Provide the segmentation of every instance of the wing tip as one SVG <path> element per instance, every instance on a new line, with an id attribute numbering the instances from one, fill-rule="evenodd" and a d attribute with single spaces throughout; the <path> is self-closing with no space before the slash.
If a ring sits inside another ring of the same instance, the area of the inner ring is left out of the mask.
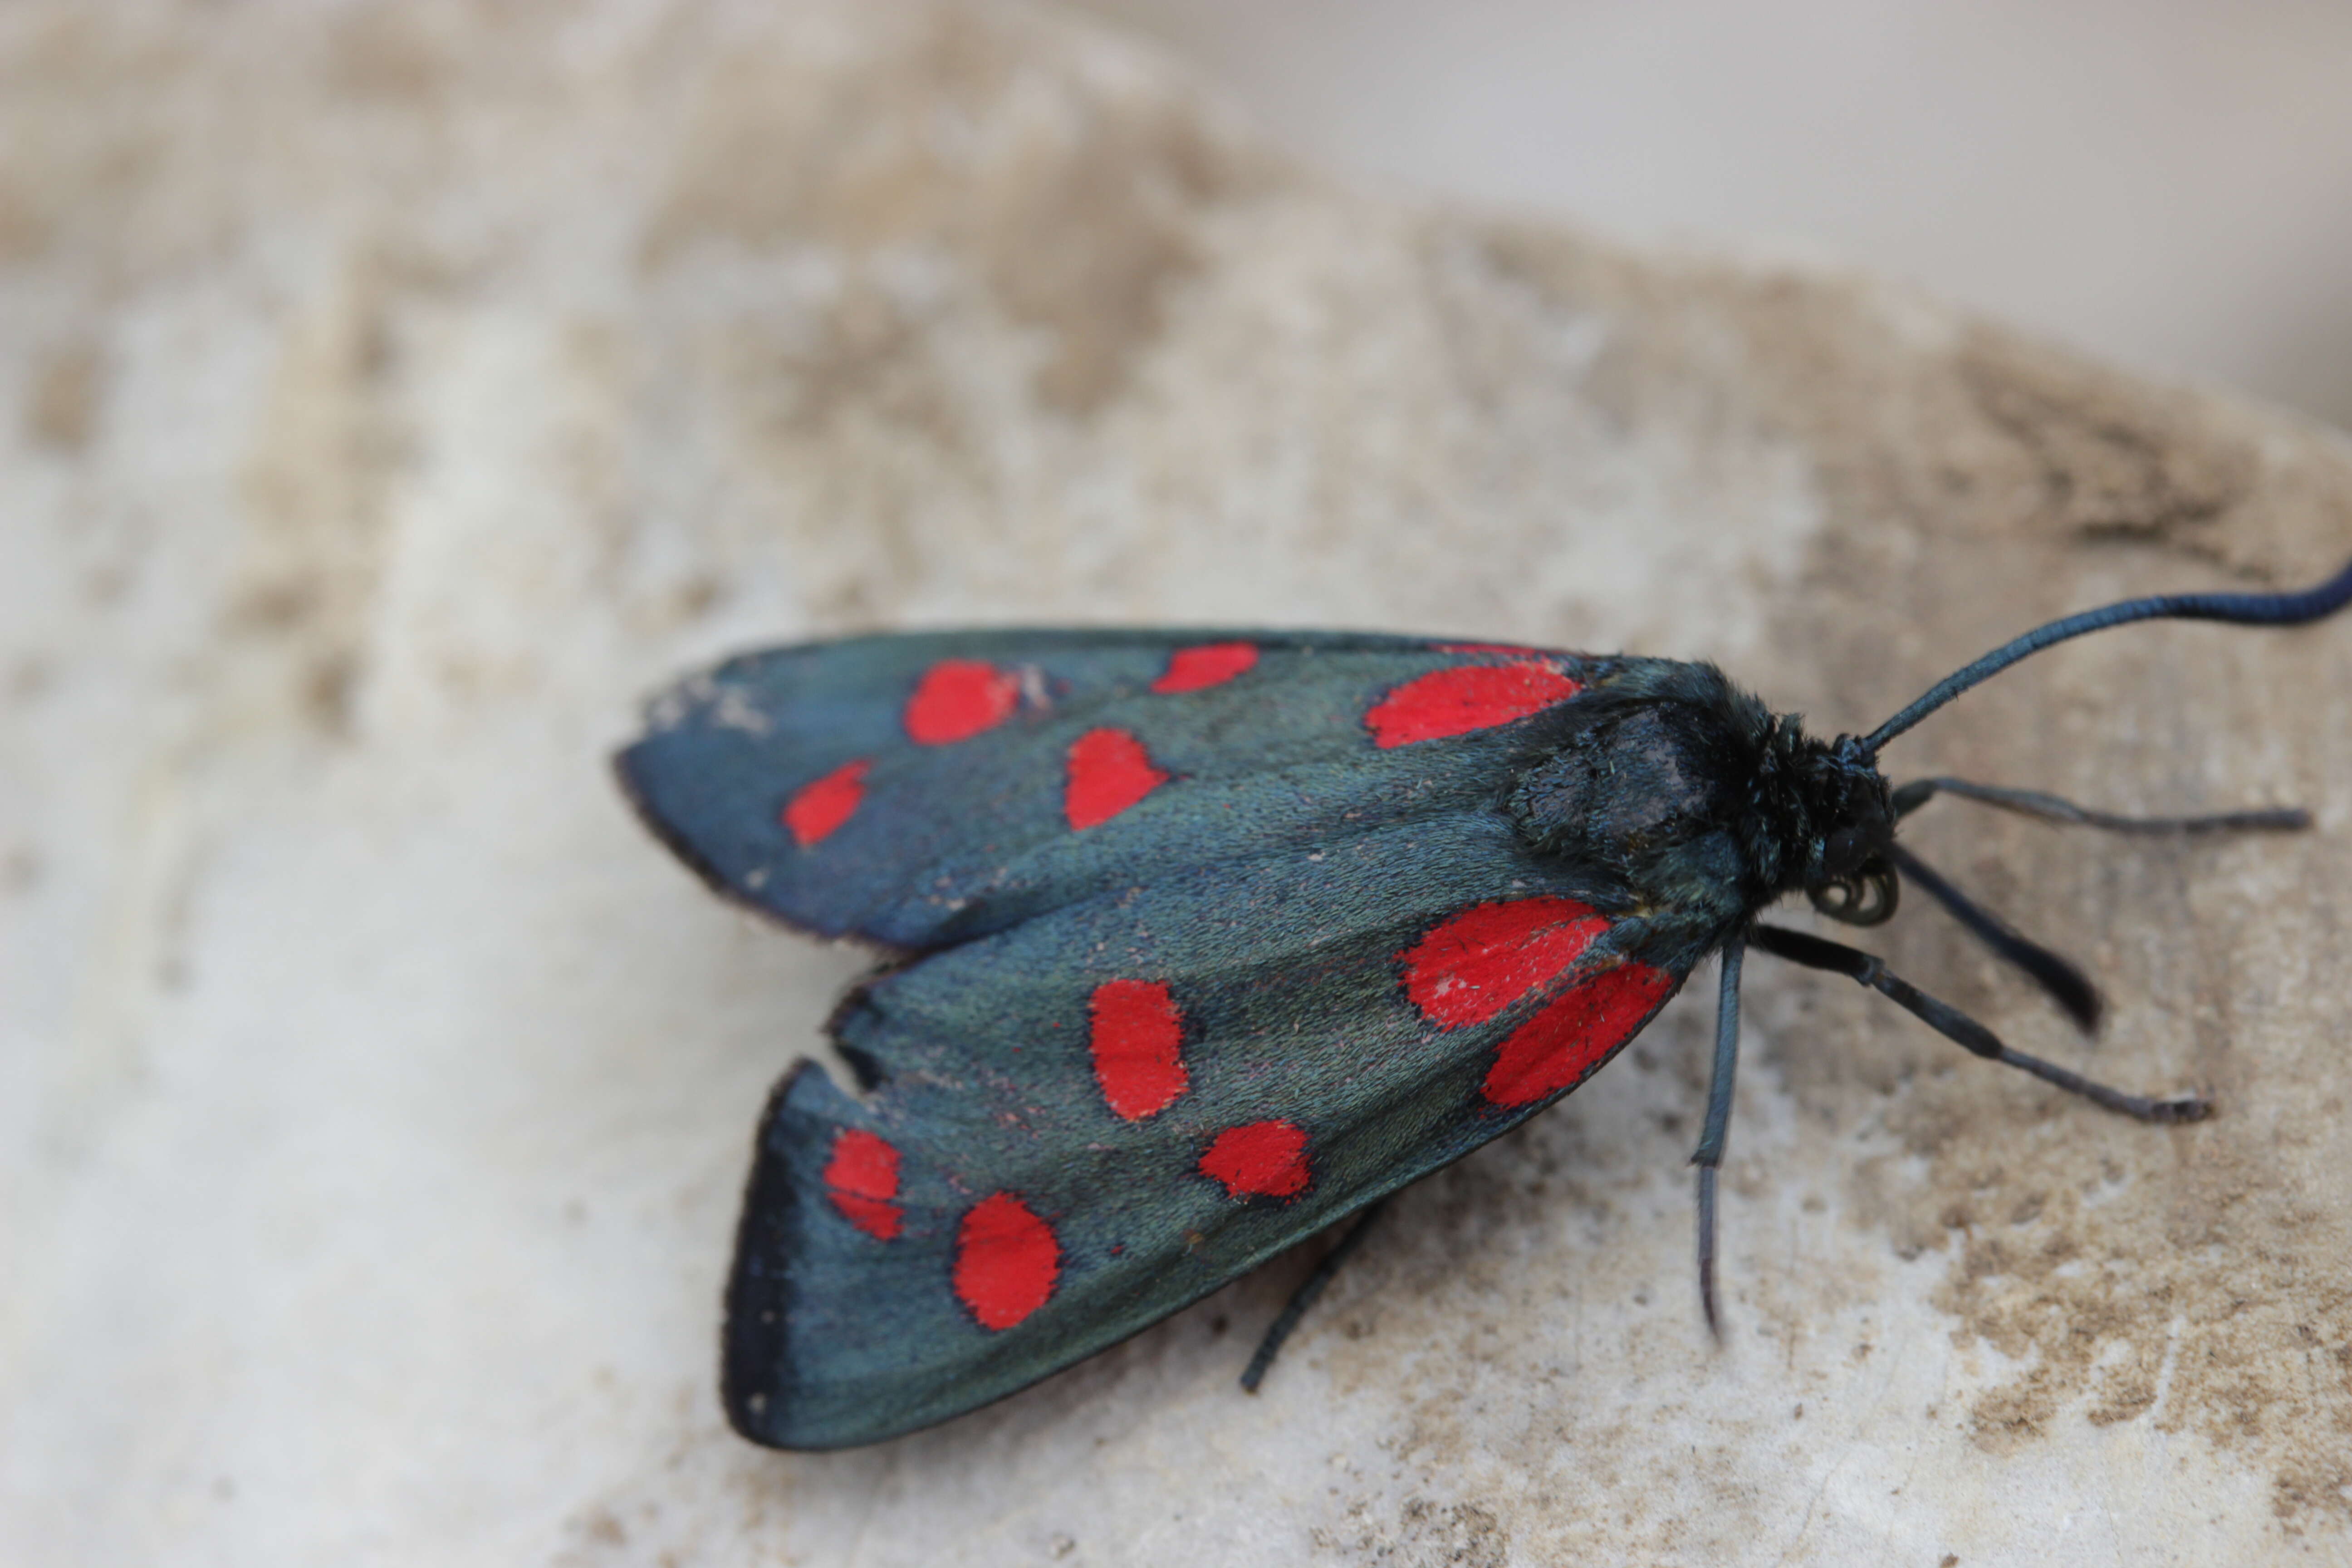
<path id="1" fill-rule="evenodd" d="M 822 925 L 783 910 L 729 872 L 657 802 L 653 757 L 664 734 L 654 731 L 614 751 L 608 761 L 617 786 L 639 823 L 712 893 L 730 904 L 801 935 L 825 942 L 851 942 L 892 962 L 908 956 L 915 950 L 850 929 L 846 922 L 835 926 Z"/>
<path id="2" fill-rule="evenodd" d="M 909 1415 L 903 1401 L 859 1384 L 805 1376 L 812 1352 L 795 1335 L 805 1268 L 818 1249 L 810 1245 L 809 1228 L 827 1193 L 821 1169 L 841 1132 L 865 1124 L 858 1107 L 814 1059 L 793 1066 L 772 1092 L 760 1121 L 724 1301 L 719 1383 L 722 1407 L 733 1430 L 753 1444 L 788 1451 L 824 1451 L 872 1445 L 925 1423 Z"/>
<path id="3" fill-rule="evenodd" d="M 737 1228 L 736 1248 L 725 1293 L 719 1379 L 722 1405 L 732 1427 L 749 1441 L 776 1448 L 803 1449 L 840 1446 L 804 1427 L 793 1369 L 790 1323 L 797 1293 L 792 1264 L 803 1252 L 804 1206 L 814 1196 L 813 1172 L 806 1169 L 821 1117 L 792 1101 L 813 1097 L 803 1086 L 814 1073 L 817 1091 L 837 1094 L 816 1062 L 804 1059 L 785 1074 L 772 1092 L 760 1120 Z"/>
<path id="4" fill-rule="evenodd" d="M 651 760 L 659 734 L 650 733 L 611 753 L 610 765 L 617 786 L 641 825 L 712 891 L 729 901 L 774 918 L 774 912 L 754 900 L 748 890 L 736 883 L 706 853 L 683 826 L 666 815 L 656 801 Z"/>

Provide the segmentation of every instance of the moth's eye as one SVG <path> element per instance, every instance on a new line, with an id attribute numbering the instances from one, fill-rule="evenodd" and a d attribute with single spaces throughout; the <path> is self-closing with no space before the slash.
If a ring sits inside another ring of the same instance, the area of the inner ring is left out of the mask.
<path id="1" fill-rule="evenodd" d="M 1869 853 L 1869 840 L 1864 830 L 1848 825 L 1833 830 L 1827 837 L 1824 847 L 1824 873 L 1831 878 L 1841 879 L 1850 876 L 1859 869 Z"/>

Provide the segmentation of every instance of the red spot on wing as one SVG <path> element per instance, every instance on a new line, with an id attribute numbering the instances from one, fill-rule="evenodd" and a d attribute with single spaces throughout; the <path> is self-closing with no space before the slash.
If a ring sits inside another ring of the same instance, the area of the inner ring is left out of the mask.
<path id="1" fill-rule="evenodd" d="M 1397 956 L 1409 997 L 1427 1019 L 1447 1029 L 1490 1019 L 1531 992 L 1549 984 L 1579 959 L 1610 923 L 1587 905 L 1564 898 L 1541 897 L 1481 904 L 1450 917 Z"/>
<path id="2" fill-rule="evenodd" d="M 1304 1131 L 1287 1121 L 1273 1120 L 1230 1128 L 1219 1134 L 1198 1162 L 1201 1173 L 1222 1183 L 1233 1197 L 1264 1196 L 1288 1197 L 1303 1190 L 1309 1178 L 1305 1154 L 1308 1140 Z"/>
<path id="3" fill-rule="evenodd" d="M 1065 814 L 1074 831 L 1094 827 L 1134 805 L 1171 775 L 1155 767 L 1141 742 L 1129 732 L 1113 728 L 1099 728 L 1082 734 L 1068 749 Z"/>
<path id="4" fill-rule="evenodd" d="M 909 737 L 920 744 L 941 745 L 967 740 L 1002 723 L 1016 710 L 1020 696 L 1019 677 L 982 660 L 950 658 L 939 661 L 924 672 L 905 709 L 903 721 Z"/>
<path id="5" fill-rule="evenodd" d="M 1253 668 L 1259 658 L 1257 647 L 1244 640 L 1185 647 L 1171 654 L 1166 670 L 1150 686 L 1152 692 L 1161 694 L 1187 692 L 1223 683 Z"/>
<path id="6" fill-rule="evenodd" d="M 870 761 L 862 758 L 847 763 L 794 792 L 781 813 L 782 821 L 801 847 L 810 847 L 830 836 L 848 820 L 862 801 Z"/>
<path id="7" fill-rule="evenodd" d="M 1379 747 L 1385 748 L 1467 733 L 1519 720 L 1576 695 L 1583 688 L 1576 681 L 1546 663 L 1513 663 L 1454 667 L 1427 673 L 1395 687 L 1364 714 L 1364 721 Z"/>
<path id="8" fill-rule="evenodd" d="M 845 1129 L 837 1135 L 822 1179 L 833 1205 L 856 1227 L 883 1241 L 896 1238 L 903 1226 L 901 1209 L 893 1202 L 898 1188 L 899 1151 L 876 1134 L 857 1129 Z"/>
<path id="9" fill-rule="evenodd" d="M 983 1326 L 995 1331 L 1008 1329 L 1025 1320 L 1048 1300 L 1058 1279 L 1061 1248 L 1050 1226 L 1018 1196 L 1002 1191 L 982 1200 L 964 1215 L 959 1228 L 952 1278 L 955 1295 Z"/>
<path id="10" fill-rule="evenodd" d="M 1190 1080 L 1181 1057 L 1181 1018 L 1166 984 L 1117 978 L 1096 987 L 1090 1001 L 1090 1046 L 1096 1076 L 1109 1107 L 1121 1118 L 1136 1121 L 1163 1110 L 1183 1093 Z"/>
<path id="11" fill-rule="evenodd" d="M 1673 977 L 1664 971 L 1630 961 L 1567 991 L 1506 1038 L 1482 1087 L 1485 1097 L 1496 1106 L 1516 1107 L 1533 1103 L 1578 1084 L 1630 1037 L 1673 987 Z"/>

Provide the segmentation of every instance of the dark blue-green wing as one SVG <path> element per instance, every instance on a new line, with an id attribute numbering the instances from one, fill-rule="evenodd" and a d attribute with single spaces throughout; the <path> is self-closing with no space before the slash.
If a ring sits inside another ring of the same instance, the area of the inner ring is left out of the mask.
<path id="1" fill-rule="evenodd" d="M 1336 823 L 1437 812 L 1460 796 L 1457 785 L 1527 745 L 1527 725 L 1501 721 L 1535 714 L 1588 683 L 1596 664 L 1579 656 L 1462 647 L 1423 639 L 1357 635 L 1015 631 L 874 636 L 747 655 L 683 684 L 651 705 L 647 733 L 618 759 L 622 782 L 652 827 L 719 890 L 808 931 L 917 952 L 996 930 L 1132 875 L 1138 854 L 1179 865 L 1311 846 Z"/>
<path id="2" fill-rule="evenodd" d="M 1644 961 L 1669 910 L 1632 915 L 1524 844 L 1500 806 L 1507 785 L 1605 664 L 1571 656 L 1381 637 L 1033 632 L 866 638 L 740 658 L 656 703 L 650 732 L 620 763 L 631 794 L 667 839 L 726 891 L 803 927 L 891 944 L 908 959 L 853 992 L 832 1026 L 860 1094 L 804 1064 L 779 1089 L 761 1128 L 728 1300 L 723 1393 L 739 1430 L 780 1447 L 845 1447 L 918 1428 L 995 1399 L 1139 1330 L 1376 1197 L 1455 1159 L 1570 1089 L 1648 1021 L 1685 973 Z"/>
<path id="3" fill-rule="evenodd" d="M 780 1089 L 762 1127 L 729 1294 L 723 1385 L 730 1415 L 748 1436 L 782 1447 L 836 1447 L 877 1440 L 936 1422 L 999 1397 L 1139 1331 L 1371 1200 L 1459 1157 L 1573 1088 L 1646 1022 L 1683 977 L 1626 957 L 1627 928 L 1547 882 L 1493 818 L 1465 815 L 1400 824 L 1254 863 L 1159 870 L 882 976 L 855 992 L 833 1025 L 840 1047 L 866 1082 L 859 1100 L 804 1065 Z"/>

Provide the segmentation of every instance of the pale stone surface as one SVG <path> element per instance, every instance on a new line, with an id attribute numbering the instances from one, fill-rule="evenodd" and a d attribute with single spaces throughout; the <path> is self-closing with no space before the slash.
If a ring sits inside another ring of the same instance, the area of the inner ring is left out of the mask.
<path id="1" fill-rule="evenodd" d="M 2087 1049 L 1927 910 L 1884 931 L 1882 951 L 2022 1044 L 2138 1086 L 2210 1085 L 2224 1114 L 2198 1129 L 2142 1131 L 1971 1062 L 1853 989 L 1758 964 L 1729 1178 L 1727 1343 L 1710 1349 L 1692 1299 L 1687 1174 L 1706 1019 L 1694 998 L 1568 1104 L 1412 1193 L 1255 1400 L 1232 1386 L 1249 1340 L 1304 1264 L 1294 1258 L 1046 1386 L 934 1433 L 838 1457 L 769 1456 L 726 1433 L 711 1389 L 715 1300 L 757 1103 L 858 965 L 723 910 L 634 826 L 602 770 L 642 692 L 726 647 L 836 630 L 954 621 L 1204 619 L 1412 627 L 1723 658 L 1776 703 L 1858 728 L 2025 623 L 2130 590 L 2313 578 L 2345 552 L 2352 465 L 2336 437 L 2219 401 L 2137 386 L 1859 281 L 1606 251 L 1565 235 L 1355 199 L 1270 157 L 1150 56 L 1035 11 L 864 4 L 414 5 L 16 5 L 0 24 L 0 1558 L 18 1563 L 2228 1563 L 2341 1557 L 2352 1512 L 2352 1137 L 2345 1113 L 2352 632 L 2141 628 L 2049 655 L 1906 739 L 1897 760 L 2151 809 L 2307 801 L 2312 837 L 2189 847 L 2102 843 L 1937 805 L 1916 840 L 2000 907 L 2095 963 L 2116 1001 L 2107 1039 Z"/>

